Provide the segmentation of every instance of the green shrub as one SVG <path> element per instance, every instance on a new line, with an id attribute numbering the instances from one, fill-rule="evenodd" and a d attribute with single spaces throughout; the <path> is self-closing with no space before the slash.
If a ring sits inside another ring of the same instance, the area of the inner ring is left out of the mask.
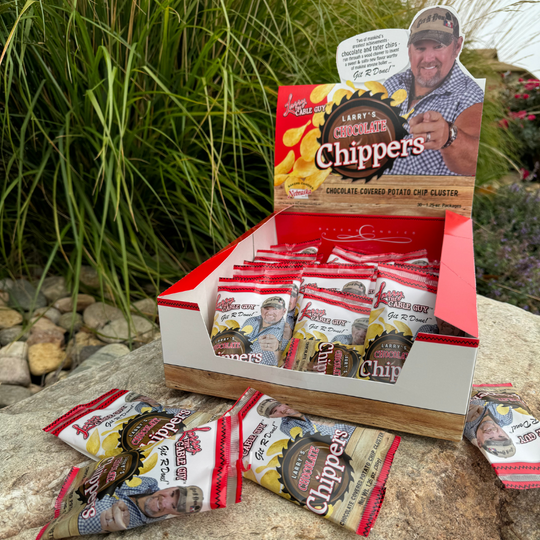
<path id="1" fill-rule="evenodd" d="M 514 184 L 502 188 L 492 195 L 477 195 L 473 213 L 475 229 L 474 239 L 477 277 L 477 289 L 479 293 L 501 301 L 510 303 L 537 314 L 540 314 L 540 191 L 530 192 L 522 184 Z"/>

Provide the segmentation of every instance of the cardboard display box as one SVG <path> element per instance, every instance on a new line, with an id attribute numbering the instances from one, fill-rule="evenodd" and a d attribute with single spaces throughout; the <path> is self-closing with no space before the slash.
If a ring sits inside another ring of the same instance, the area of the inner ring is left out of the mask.
<path id="1" fill-rule="evenodd" d="M 473 79 L 456 59 L 437 87 L 416 97 L 398 81 L 419 67 L 407 64 L 409 32 L 402 30 L 387 30 L 348 39 L 337 52 L 341 84 L 280 87 L 277 98 L 274 207 L 277 211 L 158 297 L 166 382 L 169 387 L 235 399 L 250 385 L 302 412 L 450 440 L 462 439 L 479 342 L 471 214 L 484 81 Z M 434 315 L 463 331 L 469 338 L 418 333 L 396 384 L 287 370 L 215 356 L 209 335 L 215 311 L 218 278 L 232 276 L 234 265 L 253 259 L 258 249 L 268 249 L 272 244 L 308 241 L 323 238 L 322 251 L 328 255 L 334 245 L 357 247 L 369 253 L 408 252 L 426 247 L 430 260 L 440 260 L 441 270 Z M 447 125 L 448 139 L 434 143 L 431 134 L 435 121 Z M 387 66 L 379 71 L 384 78 L 369 79 L 373 62 Z M 371 47 L 374 39 L 388 46 L 379 45 L 375 61 Z M 365 70 L 356 68 L 364 61 L 369 63 Z M 409 133 L 411 125 L 417 125 L 415 133 Z M 460 123 L 470 113 L 466 124 Z"/>
<path id="2" fill-rule="evenodd" d="M 215 310 L 218 277 L 232 276 L 233 265 L 253 258 L 257 249 L 264 249 L 275 243 L 306 241 L 321 235 L 327 250 L 336 241 L 345 246 L 361 242 L 363 248 L 380 251 L 390 246 L 393 251 L 407 252 L 426 246 L 430 258 L 442 261 L 435 314 L 473 336 L 478 335 L 474 265 L 471 220 L 449 211 L 442 217 L 374 216 L 307 213 L 288 210 L 272 215 L 163 293 L 158 299 L 166 382 L 169 387 L 232 399 L 236 399 L 248 386 L 252 386 L 304 412 L 369 425 L 451 440 L 461 440 L 479 341 L 476 337 L 468 338 L 419 334 L 406 361 L 396 385 L 287 370 L 243 362 L 214 355 L 209 334 Z"/>

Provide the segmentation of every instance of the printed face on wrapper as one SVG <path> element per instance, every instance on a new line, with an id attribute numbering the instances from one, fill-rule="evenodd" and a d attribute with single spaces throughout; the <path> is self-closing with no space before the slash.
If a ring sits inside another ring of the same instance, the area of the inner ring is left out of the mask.
<path id="1" fill-rule="evenodd" d="M 178 515 L 188 513 L 192 513 L 200 511 L 203 497 L 202 492 L 197 486 L 188 486 L 187 488 L 181 487 L 173 487 L 160 490 L 144 498 L 144 507 L 143 511 L 148 517 L 155 518 L 171 514 Z"/>
<path id="2" fill-rule="evenodd" d="M 512 456 L 516 453 L 516 449 L 511 439 L 501 427 L 487 414 L 478 427 L 476 435 L 477 437 L 478 446 L 488 452 L 497 456 L 507 458 Z"/>
<path id="3" fill-rule="evenodd" d="M 263 327 L 271 326 L 281 321 L 286 311 L 285 304 L 282 298 L 278 297 L 271 297 L 264 301 L 261 307 L 261 314 L 263 321 Z"/>

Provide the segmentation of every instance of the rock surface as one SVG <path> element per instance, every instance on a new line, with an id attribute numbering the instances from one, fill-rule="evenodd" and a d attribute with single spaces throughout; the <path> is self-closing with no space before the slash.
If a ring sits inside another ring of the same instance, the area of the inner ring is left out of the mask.
<path id="1" fill-rule="evenodd" d="M 62 314 L 59 320 L 58 325 L 66 330 L 73 330 L 73 332 L 78 332 L 82 328 L 83 324 L 83 318 L 81 314 L 77 313 L 73 314 L 72 312 Z"/>
<path id="2" fill-rule="evenodd" d="M 28 311 L 33 307 L 34 309 L 44 307 L 47 305 L 47 300 L 41 291 L 36 295 L 36 289 L 30 282 L 25 279 L 18 279 L 9 290 L 10 298 L 10 305 L 14 307 Z"/>
<path id="3" fill-rule="evenodd" d="M 97 302 L 87 307 L 84 311 L 83 316 L 84 323 L 90 328 L 97 330 L 102 328 L 112 321 L 123 318 L 123 314 L 121 310 L 111 305 L 101 302 Z"/>
<path id="4" fill-rule="evenodd" d="M 6 308 L 0 308 L 0 329 L 7 329 L 21 324 L 23 320 L 22 315 L 17 311 L 12 309 Z"/>
<path id="5" fill-rule="evenodd" d="M 38 343 L 53 343 L 61 346 L 64 342 L 65 329 L 61 328 L 45 317 L 43 317 L 37 320 L 32 320 L 33 325 L 30 330 L 30 336 L 27 341 L 28 345 L 31 346 Z"/>
<path id="6" fill-rule="evenodd" d="M 50 302 L 54 302 L 59 299 L 64 297 L 69 296 L 70 292 L 66 285 L 64 277 L 60 276 L 52 276 L 44 279 L 42 287 L 42 291 L 45 296 Z"/>
<path id="7" fill-rule="evenodd" d="M 37 376 L 45 374 L 55 370 L 64 362 L 64 367 L 69 367 L 66 357 L 65 351 L 56 343 L 48 343 L 38 343 L 29 347 L 28 357 L 29 367 L 32 374 Z"/>
<path id="8" fill-rule="evenodd" d="M 19 356 L 12 356 L 4 355 L 0 357 L 0 383 L 5 384 L 23 386 L 27 387 L 31 382 L 29 369 L 27 360 Z"/>
<path id="9" fill-rule="evenodd" d="M 0 330 L 0 344 L 3 346 L 7 345 L 15 340 L 20 341 L 26 341 L 29 336 L 29 332 L 23 332 L 23 326 L 17 325 L 9 328 L 5 328 L 2 330 Z"/>
<path id="10" fill-rule="evenodd" d="M 56 325 L 58 325 L 61 315 L 60 311 L 53 307 L 43 307 L 35 310 L 32 316 L 33 318 L 42 316 L 48 319 Z"/>
<path id="11" fill-rule="evenodd" d="M 108 343 L 118 343 L 130 340 L 130 338 L 138 341 L 147 342 L 151 340 L 154 327 L 149 321 L 139 316 L 133 315 L 132 318 L 133 325 L 129 326 L 127 320 L 123 318 L 115 320 L 103 327 L 99 333 L 100 339 Z"/>
<path id="12" fill-rule="evenodd" d="M 370 535 L 370 540 L 540 540 L 540 490 L 520 491 L 504 491 L 484 456 L 466 440 L 454 443 L 400 433 L 402 440 L 388 479 L 386 497 L 378 519 Z M 0 537 L 21 540 L 33 540 L 42 526 L 53 517 L 53 503 L 70 468 L 87 462 L 83 456 L 53 436 L 42 431 L 43 427 L 78 404 L 88 402 L 111 388 L 128 388 L 148 395 L 163 403 L 185 407 L 197 407 L 218 414 L 223 413 L 233 402 L 172 390 L 165 387 L 160 342 L 153 342 L 114 362 L 69 378 L 45 389 L 23 402 L 0 411 L 0 423 L 3 435 L 0 441 Z M 352 540 L 356 536 L 246 480 L 243 491 L 243 502 L 226 509 L 172 519 L 123 533 L 110 533 L 108 540 L 178 539 L 205 540 L 212 538 L 259 538 L 265 540 Z M 475 383 L 512 382 L 536 414 L 540 416 L 540 363 L 537 358 L 540 342 L 540 318 L 514 307 L 479 297 L 480 344 Z M 103 535 L 91 535 L 87 540 L 103 540 Z"/>
<path id="13" fill-rule="evenodd" d="M 84 311 L 87 307 L 95 302 L 95 298 L 93 296 L 85 294 L 78 294 L 77 299 L 76 307 L 75 311 L 80 312 Z M 74 298 L 69 297 L 58 299 L 54 304 L 54 307 L 62 313 L 73 312 L 73 302 Z"/>
<path id="14" fill-rule="evenodd" d="M 100 367 L 129 353 L 129 349 L 126 345 L 120 344 L 110 344 L 103 347 L 100 347 L 100 349 L 86 359 L 82 358 L 84 352 L 88 347 L 83 348 L 81 351 L 80 360 L 82 363 L 71 372 L 70 376 L 95 367 Z"/>
<path id="15" fill-rule="evenodd" d="M 30 389 L 21 386 L 5 384 L 0 384 L 0 408 L 1 408 L 13 405 L 17 406 L 17 403 L 24 400 L 32 395 L 32 393 Z M 2 520 L 0 517 L 0 535 L 2 532 Z M 0 501 L 0 506 L 2 504 Z"/>

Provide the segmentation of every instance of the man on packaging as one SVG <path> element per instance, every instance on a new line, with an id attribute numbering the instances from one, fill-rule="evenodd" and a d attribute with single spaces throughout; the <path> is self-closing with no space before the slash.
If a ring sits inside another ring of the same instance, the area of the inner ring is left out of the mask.
<path id="1" fill-rule="evenodd" d="M 369 318 L 358 318 L 353 322 L 351 330 L 351 334 L 337 336 L 332 339 L 332 343 L 338 342 L 345 345 L 364 345 L 366 335 L 369 323 Z"/>
<path id="2" fill-rule="evenodd" d="M 421 12 L 411 25 L 408 47 L 410 69 L 389 78 L 384 84 L 390 96 L 400 89 L 407 91 L 407 98 L 401 105 L 401 115 L 410 114 L 406 128 L 410 134 L 407 138 L 423 137 L 425 149 L 421 154 L 396 159 L 392 168 L 386 174 L 399 175 L 458 175 L 471 176 L 475 174 L 481 124 L 483 92 L 476 82 L 468 75 L 464 73 L 456 61 L 461 51 L 463 39 L 459 34 L 459 22 L 451 11 L 442 7 L 434 7 Z"/>
<path id="3" fill-rule="evenodd" d="M 284 342 L 284 337 L 285 321 L 284 316 L 286 312 L 285 301 L 279 297 L 275 296 L 266 299 L 261 306 L 261 315 L 247 319 L 241 329 L 252 343 L 251 352 L 256 353 L 262 353 L 262 359 L 261 364 L 277 366 L 278 362 Z"/>

